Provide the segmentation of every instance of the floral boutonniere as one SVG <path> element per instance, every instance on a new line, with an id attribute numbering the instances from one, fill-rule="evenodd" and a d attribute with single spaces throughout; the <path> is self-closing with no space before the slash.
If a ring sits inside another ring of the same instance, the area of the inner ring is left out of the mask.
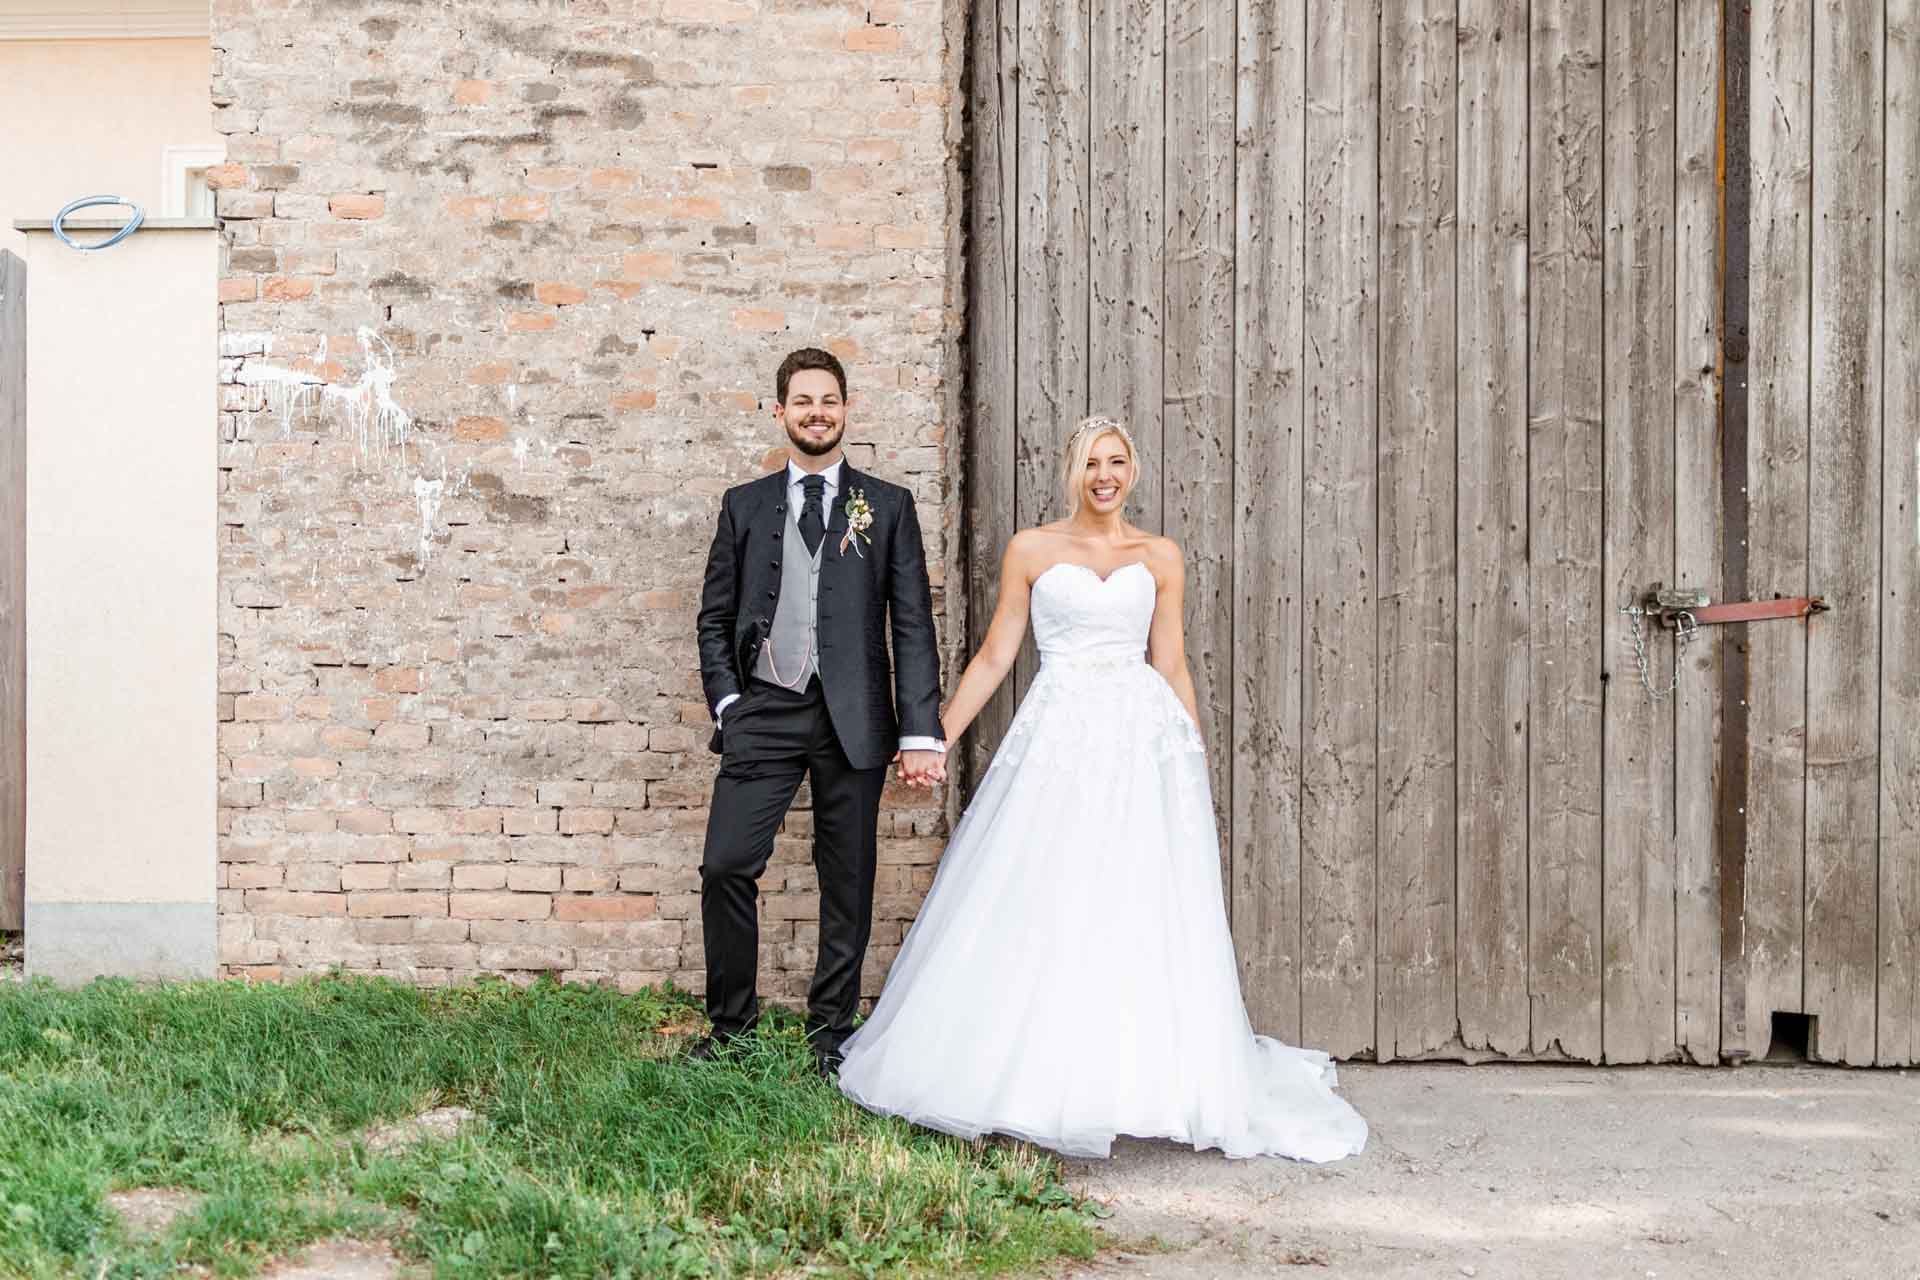
<path id="1" fill-rule="evenodd" d="M 863 556 L 858 543 L 863 540 L 871 544 L 871 537 L 866 531 L 871 527 L 874 518 L 872 509 L 862 490 L 856 488 L 849 491 L 845 506 L 848 522 L 847 530 L 839 544 L 839 551 L 843 556 L 851 543 L 856 554 Z"/>

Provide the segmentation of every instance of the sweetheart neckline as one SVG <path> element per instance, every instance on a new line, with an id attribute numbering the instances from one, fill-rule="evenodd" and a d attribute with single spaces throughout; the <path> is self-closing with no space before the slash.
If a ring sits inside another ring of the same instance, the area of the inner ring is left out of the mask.
<path id="1" fill-rule="evenodd" d="M 1077 568 L 1089 574 L 1101 585 L 1106 585 L 1127 568 L 1136 568 L 1147 569 L 1151 576 L 1151 572 L 1145 561 L 1130 561 L 1116 568 L 1106 575 L 1102 575 L 1091 566 L 1077 562 L 1063 560 L 1055 562 L 1035 577 L 1033 585 L 1037 586 L 1040 581 L 1057 569 L 1065 567 Z"/>

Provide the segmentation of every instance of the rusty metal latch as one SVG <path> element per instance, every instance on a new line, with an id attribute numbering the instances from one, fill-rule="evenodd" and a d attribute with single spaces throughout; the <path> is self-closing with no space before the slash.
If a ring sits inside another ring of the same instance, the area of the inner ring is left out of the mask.
<path id="1" fill-rule="evenodd" d="M 1680 654 L 1702 626 L 1807 617 L 1831 609 L 1822 597 L 1798 597 L 1713 604 L 1707 592 L 1685 587 L 1670 588 L 1655 582 L 1636 604 L 1623 605 L 1620 610 L 1629 620 L 1641 683 L 1653 701 L 1662 701 L 1673 694 L 1680 680 Z M 1663 690 L 1653 686 L 1642 620 L 1648 619 L 1675 632 L 1675 649 L 1672 675 Z"/>
<path id="2" fill-rule="evenodd" d="M 1828 611 L 1831 607 L 1819 595 L 1714 604 L 1705 592 L 1689 588 L 1667 588 L 1656 582 L 1641 600 L 1642 613 L 1662 625 L 1678 631 L 1700 626 L 1780 619 L 1797 619 Z"/>

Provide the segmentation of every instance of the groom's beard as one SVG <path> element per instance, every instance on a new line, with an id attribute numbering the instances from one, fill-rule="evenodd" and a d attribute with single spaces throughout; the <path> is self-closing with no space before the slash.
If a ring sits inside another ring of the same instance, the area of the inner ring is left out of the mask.
<path id="1" fill-rule="evenodd" d="M 817 439 L 804 433 L 804 423 L 801 429 L 790 428 L 788 432 L 791 444 L 801 452 L 810 456 L 821 456 L 830 452 L 840 444 L 844 431 L 844 425 L 829 435 Z"/>

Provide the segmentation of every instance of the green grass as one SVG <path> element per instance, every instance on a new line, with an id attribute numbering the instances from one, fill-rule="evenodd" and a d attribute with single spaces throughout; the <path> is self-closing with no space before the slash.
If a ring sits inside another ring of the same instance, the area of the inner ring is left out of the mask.
<path id="1" fill-rule="evenodd" d="M 544 982 L 525 990 L 499 982 L 428 992 L 376 980 L 332 978 L 283 985 L 195 984 L 147 987 L 105 980 L 73 992 L 38 983 L 0 986 L 0 1276 L 159 1277 L 187 1264 L 235 1277 L 323 1235 L 383 1239 L 440 1277 L 722 1276 L 779 1273 L 1000 1272 L 1093 1252 L 1095 1206 L 1076 1203 L 1047 1154 L 1007 1143 L 966 1144 L 861 1112 L 816 1078 L 796 1019 L 771 1014 L 750 1051 L 725 1064 L 690 1064 L 675 1057 L 698 1008 L 674 991 L 627 994 Z M 192 1188 L 205 1198 L 155 1238 L 132 1238 L 104 1201 L 109 1190 L 141 1186 Z M 470 1107 L 478 1117 L 455 1136 L 376 1154 L 366 1130 L 439 1104 Z"/>

